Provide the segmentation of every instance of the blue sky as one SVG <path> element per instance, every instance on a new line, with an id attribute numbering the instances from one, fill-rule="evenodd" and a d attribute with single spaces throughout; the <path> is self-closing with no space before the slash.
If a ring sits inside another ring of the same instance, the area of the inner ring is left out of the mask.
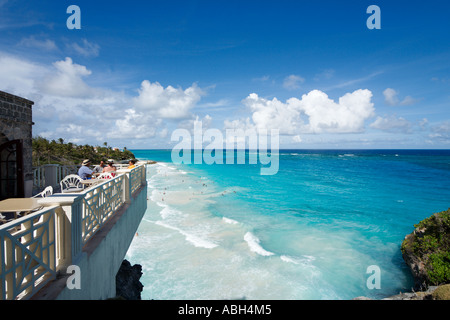
<path id="1" fill-rule="evenodd" d="M 105 140 L 112 146 L 134 148 L 172 148 L 171 133 L 177 128 L 192 129 L 194 121 L 202 121 L 203 128 L 216 128 L 224 132 L 228 128 L 280 129 L 280 148 L 449 148 L 450 142 L 450 26 L 448 1 L 202 1 L 34 1 L 0 0 L 0 90 L 27 97 L 35 102 L 33 110 L 33 135 L 85 144 L 102 145 Z M 81 30 L 69 30 L 66 25 L 68 7 L 73 4 L 81 8 Z M 373 4 L 381 8 L 381 29 L 367 29 L 366 22 L 370 15 L 365 10 Z"/>

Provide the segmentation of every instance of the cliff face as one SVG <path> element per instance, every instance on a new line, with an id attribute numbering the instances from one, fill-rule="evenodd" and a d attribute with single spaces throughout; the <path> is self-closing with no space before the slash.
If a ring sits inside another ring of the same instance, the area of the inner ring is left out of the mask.
<path id="1" fill-rule="evenodd" d="M 437 213 L 415 225 L 415 229 L 411 234 L 407 235 L 402 243 L 401 248 L 402 254 L 405 262 L 409 266 L 415 281 L 414 292 L 408 292 L 385 298 L 382 300 L 450 300 L 450 208 L 449 210 Z M 353 300 L 371 300 L 366 297 L 358 297 Z"/>
<path id="2" fill-rule="evenodd" d="M 450 283 L 450 208 L 449 210 L 437 213 L 415 225 L 415 230 L 410 234 L 405 237 L 401 247 L 403 258 L 410 268 L 415 280 L 415 290 L 427 290 L 428 287 L 441 285 Z"/>
<path id="3" fill-rule="evenodd" d="M 117 298 L 121 298 L 127 300 L 141 300 L 141 293 L 143 289 L 143 284 L 139 281 L 142 275 L 142 269 L 141 265 L 137 265 L 131 266 L 130 261 L 124 260 L 116 276 L 116 294 Z"/>

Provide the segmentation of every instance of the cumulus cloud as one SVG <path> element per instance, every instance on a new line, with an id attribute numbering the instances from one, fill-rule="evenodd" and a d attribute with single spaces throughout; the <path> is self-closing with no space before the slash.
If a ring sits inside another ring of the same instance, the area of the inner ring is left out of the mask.
<path id="1" fill-rule="evenodd" d="M 225 127 L 242 127 L 249 128 L 253 127 L 258 130 L 265 129 L 269 130 L 274 129 L 280 130 L 280 134 L 289 135 L 297 135 L 301 133 L 355 133 L 364 131 L 364 124 L 367 119 L 374 116 L 374 109 L 372 101 L 371 103 L 372 93 L 368 90 L 357 90 L 352 93 L 348 93 L 342 97 L 336 102 L 328 97 L 325 93 L 319 90 L 314 90 L 304 95 L 300 99 L 293 97 L 284 102 L 280 101 L 275 98 L 268 100 L 260 97 L 254 93 L 250 94 L 243 102 L 252 112 L 251 120 L 237 120 L 225 122 Z"/>
<path id="2" fill-rule="evenodd" d="M 300 88 L 300 84 L 304 83 L 305 79 L 300 76 L 296 75 L 290 75 L 285 78 L 283 83 L 283 87 L 289 90 L 295 90 Z"/>
<path id="3" fill-rule="evenodd" d="M 300 111 L 297 104 L 298 100 L 294 98 L 288 100 L 285 104 L 276 98 L 269 100 L 260 97 L 256 94 L 252 92 L 243 102 L 252 112 L 252 119 L 254 126 L 257 130 L 266 129 L 268 130 L 273 129 L 280 129 L 280 134 L 294 134 L 297 128 L 303 124 L 300 118 Z M 242 123 L 238 125 L 242 127 Z"/>
<path id="4" fill-rule="evenodd" d="M 70 97 L 88 97 L 93 96 L 96 92 L 96 90 L 90 87 L 84 82 L 83 78 L 89 76 L 92 72 L 84 66 L 73 63 L 71 58 L 68 57 L 64 60 L 55 62 L 53 65 L 55 70 L 37 84 L 38 88 L 42 90 L 42 92 L 55 96 Z"/>
<path id="5" fill-rule="evenodd" d="M 372 96 L 372 92 L 366 89 L 359 89 L 352 93 L 348 93 L 341 97 L 337 103 L 329 98 L 325 93 L 319 90 L 314 90 L 303 96 L 300 102 L 300 109 L 309 117 L 309 123 L 306 130 L 313 133 L 320 133 L 324 132 L 333 133 L 354 133 L 364 131 L 364 121 L 373 116 L 374 116 L 374 105 L 371 101 Z"/>
<path id="6" fill-rule="evenodd" d="M 116 138 L 138 138 L 136 139 L 149 138 L 155 136 L 156 132 L 156 128 L 161 122 L 152 118 L 151 114 L 139 112 L 133 109 L 127 109 L 120 119 L 117 119 L 115 122 L 118 130 L 113 133 Z"/>
<path id="7" fill-rule="evenodd" d="M 196 118 L 190 111 L 202 97 L 203 91 L 195 84 L 186 89 L 170 87 L 164 88 L 160 84 L 144 81 L 139 89 L 139 96 L 134 97 L 123 92 L 110 90 L 109 88 L 93 87 L 88 84 L 88 79 L 94 73 L 85 66 L 76 63 L 69 57 L 49 65 L 34 63 L 21 58 L 10 56 L 0 52 L 0 89 L 35 101 L 33 108 L 34 134 L 44 136 L 49 139 L 57 139 L 61 137 L 68 141 L 79 143 L 92 143 L 104 141 L 126 139 L 136 141 L 153 137 L 166 138 L 169 134 L 165 119 L 179 120 Z M 204 121 L 209 121 L 208 116 Z"/>
<path id="8" fill-rule="evenodd" d="M 392 88 L 388 88 L 383 91 L 384 98 L 385 96 L 385 101 L 388 105 L 393 106 L 399 106 L 397 105 L 404 106 L 413 104 L 417 101 L 414 99 L 410 96 L 406 96 L 403 100 L 399 101 L 401 100 L 398 97 L 398 92 Z"/>
<path id="9" fill-rule="evenodd" d="M 139 96 L 134 98 L 134 105 L 137 109 L 155 113 L 159 117 L 165 119 L 185 119 L 192 116 L 190 111 L 200 100 L 204 92 L 195 84 L 184 90 L 181 88 L 176 88 L 169 86 L 166 88 L 162 87 L 158 82 L 152 83 L 147 80 L 143 81 L 139 90 Z"/>
<path id="10" fill-rule="evenodd" d="M 195 130 L 194 129 L 200 130 L 200 128 L 203 134 L 206 130 L 211 129 L 212 119 L 213 118 L 209 115 L 205 115 L 202 119 L 198 115 L 194 116 L 190 119 L 180 121 L 177 126 L 180 129 L 184 129 L 190 132 L 191 136 L 195 134 Z"/>

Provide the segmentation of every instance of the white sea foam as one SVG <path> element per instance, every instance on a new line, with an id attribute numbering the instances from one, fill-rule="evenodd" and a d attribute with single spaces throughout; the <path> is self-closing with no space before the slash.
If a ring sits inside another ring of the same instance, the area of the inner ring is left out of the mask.
<path id="1" fill-rule="evenodd" d="M 300 264 L 302 265 L 311 264 L 311 262 L 315 260 L 315 257 L 311 256 L 305 256 L 307 255 L 302 256 L 305 258 L 294 257 L 292 256 L 282 255 L 280 257 L 282 261 L 299 265 Z"/>
<path id="2" fill-rule="evenodd" d="M 251 251 L 263 256 L 271 256 L 275 254 L 273 253 L 268 251 L 263 248 L 259 243 L 260 243 L 260 239 L 250 232 L 247 232 L 244 237 L 244 239 L 247 243 Z"/>
<path id="3" fill-rule="evenodd" d="M 224 217 L 222 218 L 225 223 L 232 224 L 239 224 L 239 222 L 229 218 Z"/>
<path id="4" fill-rule="evenodd" d="M 199 247 L 211 249 L 217 247 L 218 245 L 208 240 L 203 239 L 196 235 L 187 232 L 179 228 L 170 225 L 161 221 L 154 222 L 158 225 L 177 231 L 184 236 L 185 236 L 186 240 L 194 245 L 194 246 Z"/>
<path id="5" fill-rule="evenodd" d="M 279 257 L 282 259 L 280 260 L 287 262 L 297 264 L 299 264 L 299 262 L 295 261 L 297 260 L 293 258 L 288 256 L 283 255 Z"/>
<path id="6" fill-rule="evenodd" d="M 160 206 L 164 206 L 163 210 L 161 210 L 160 214 L 163 219 L 167 219 L 174 216 L 180 216 L 184 214 L 178 210 L 172 208 L 167 205 L 162 204 L 160 203 L 156 203 Z"/>

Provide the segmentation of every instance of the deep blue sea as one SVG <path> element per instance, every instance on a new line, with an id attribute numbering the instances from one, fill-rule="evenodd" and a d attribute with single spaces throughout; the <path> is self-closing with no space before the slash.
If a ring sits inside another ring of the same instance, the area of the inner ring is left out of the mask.
<path id="1" fill-rule="evenodd" d="M 413 284 L 411 275 L 401 256 L 400 245 L 405 236 L 414 230 L 414 225 L 423 219 L 450 207 L 450 150 L 279 150 L 279 172 L 274 175 L 260 175 L 261 164 L 174 164 L 171 160 L 171 150 L 132 150 L 137 159 L 158 161 L 147 168 L 148 192 L 148 208 L 126 257 L 133 264 L 141 264 L 143 268 L 142 282 L 145 287 L 141 298 L 160 300 L 231 299 L 301 300 L 306 299 L 323 300 L 351 299 L 359 295 L 378 299 L 410 290 Z M 379 266 L 380 289 L 368 288 L 368 266 Z"/>

